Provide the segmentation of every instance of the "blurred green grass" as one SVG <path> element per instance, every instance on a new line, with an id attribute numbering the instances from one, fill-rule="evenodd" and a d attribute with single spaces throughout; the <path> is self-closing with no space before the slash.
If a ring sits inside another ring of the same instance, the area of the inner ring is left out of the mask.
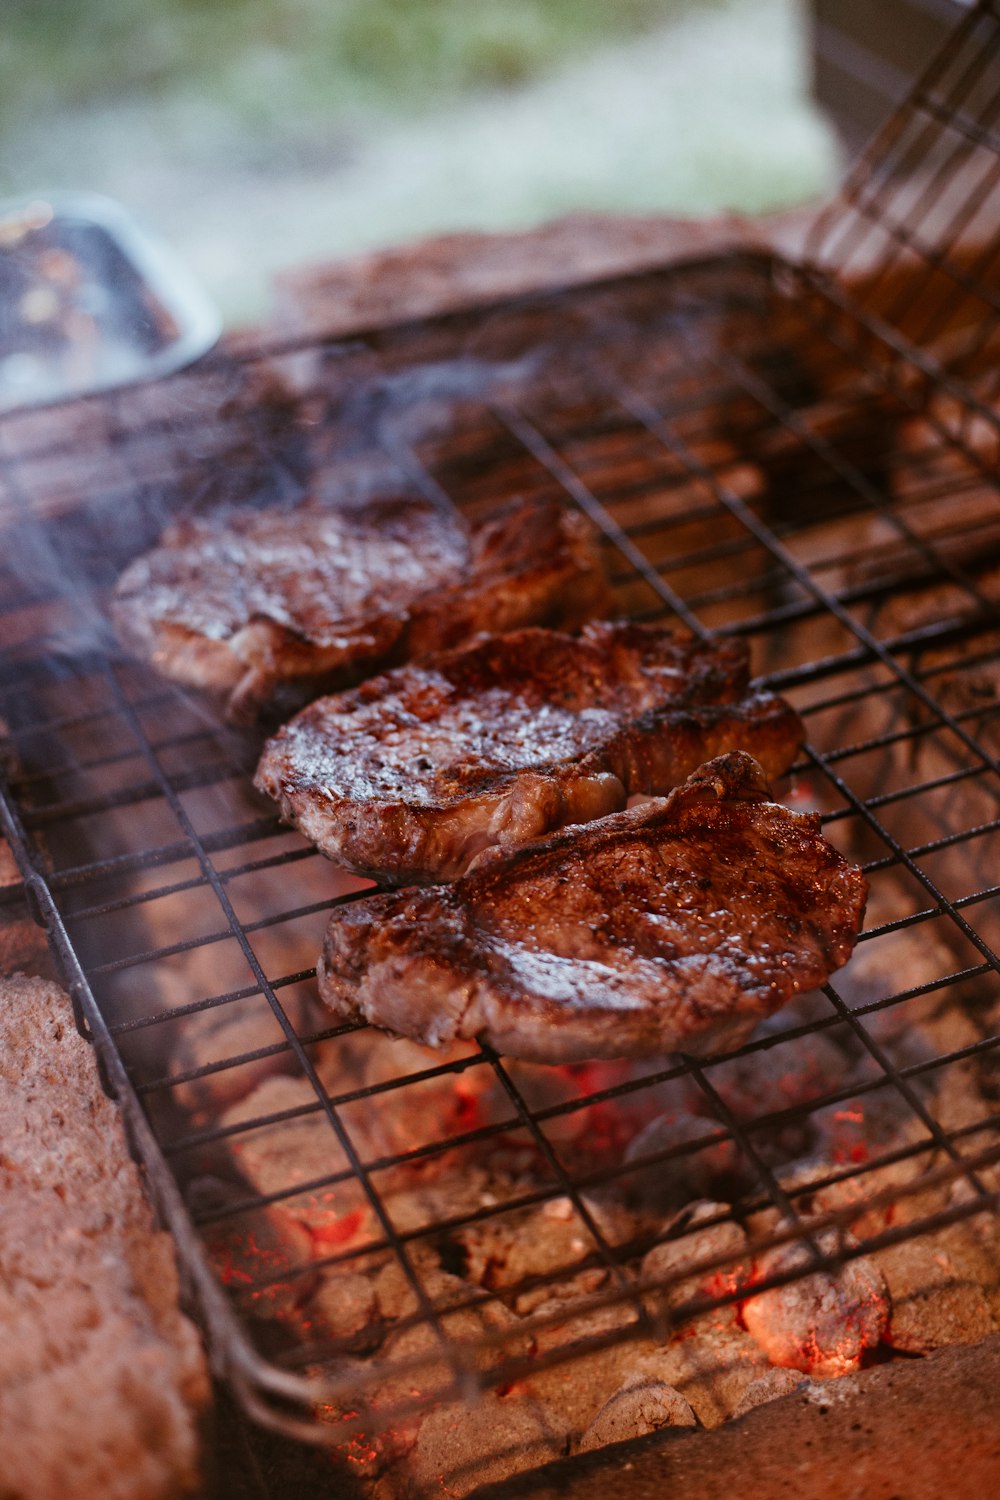
<path id="1" fill-rule="evenodd" d="M 715 0 L 512 0 L 497 4 L 474 0 L 5 0 L 0 28 L 0 124 L 41 122 L 53 110 L 97 105 L 111 98 L 160 98 L 177 91 L 205 92 L 247 118 L 247 123 L 285 133 L 318 116 L 373 110 L 398 114 L 429 109 L 470 92 L 521 85 L 566 60 L 661 24 L 665 18 L 713 5 Z M 288 84 L 294 85 L 297 119 L 288 109 Z"/>
<path id="2" fill-rule="evenodd" d="M 517 229 L 580 209 L 618 214 L 760 212 L 813 198 L 831 184 L 836 166 L 832 138 L 808 98 L 802 0 L 514 0 L 504 5 L 457 0 L 0 0 L 0 198 L 87 188 L 116 198 L 175 245 L 232 322 L 258 319 L 268 307 L 270 279 L 278 272 L 444 231 Z"/>

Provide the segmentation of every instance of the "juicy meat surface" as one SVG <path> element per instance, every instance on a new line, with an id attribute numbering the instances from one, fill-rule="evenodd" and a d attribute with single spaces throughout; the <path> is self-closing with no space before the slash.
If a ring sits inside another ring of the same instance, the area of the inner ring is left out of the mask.
<path id="1" fill-rule="evenodd" d="M 333 507 L 244 510 L 178 522 L 166 531 L 157 546 L 131 563 L 120 578 L 112 608 L 116 627 L 127 648 L 182 684 L 227 694 L 230 717 L 249 721 L 281 695 L 299 703 L 332 686 L 341 686 L 417 654 L 457 644 L 484 628 L 503 630 L 525 624 L 577 625 L 603 608 L 607 587 L 587 522 L 554 503 L 517 502 L 472 528 L 449 506 L 405 495 L 369 498 Z"/>
<path id="2" fill-rule="evenodd" d="M 823 837 L 817 815 L 796 814 L 773 802 L 759 764 L 741 751 L 709 761 L 667 798 L 564 830 L 510 854 L 492 850 L 475 869 L 452 885 L 377 894 L 333 910 L 318 971 L 320 995 L 334 1011 L 435 1046 L 457 1037 L 477 1037 L 516 1057 L 546 1062 L 725 1049 L 740 1044 L 755 1024 L 801 992 L 820 985 L 849 958 L 864 914 L 867 886 L 864 876 Z"/>
<path id="3" fill-rule="evenodd" d="M 798 716 L 782 699 L 749 686 L 748 653 L 743 642 L 705 642 L 660 627 L 603 622 L 587 625 L 579 638 L 535 628 L 478 639 L 464 648 L 426 658 L 372 680 L 359 688 L 316 701 L 268 742 L 255 781 L 324 853 L 359 871 L 393 883 L 430 881 L 459 876 L 486 847 L 514 848 L 567 823 L 584 822 L 625 807 L 629 795 L 668 792 L 711 756 L 736 748 L 751 751 L 772 778 L 787 769 L 804 734 Z"/>

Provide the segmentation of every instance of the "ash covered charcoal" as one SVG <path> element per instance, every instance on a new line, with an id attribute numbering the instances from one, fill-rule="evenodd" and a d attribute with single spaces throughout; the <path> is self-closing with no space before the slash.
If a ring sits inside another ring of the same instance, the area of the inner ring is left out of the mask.
<path id="1" fill-rule="evenodd" d="M 521 1321 L 498 1298 L 477 1296 L 466 1281 L 429 1264 L 418 1265 L 416 1272 L 425 1300 L 432 1308 L 445 1342 L 443 1346 L 437 1329 L 429 1322 L 408 1276 L 397 1263 L 391 1263 L 377 1279 L 376 1288 L 380 1309 L 392 1308 L 399 1326 L 390 1328 L 382 1350 L 385 1369 L 391 1373 L 393 1364 L 420 1358 L 416 1383 L 430 1392 L 447 1384 L 453 1376 L 452 1361 L 457 1357 L 463 1365 L 485 1373 L 496 1367 L 506 1358 L 528 1356 L 532 1341 L 521 1327 Z M 378 1400 L 387 1404 L 410 1397 L 415 1376 L 410 1370 L 405 1370 L 380 1382 Z M 491 1339 L 490 1335 L 504 1334 L 503 1341 Z"/>
<path id="2" fill-rule="evenodd" d="M 455 1149 L 433 1152 L 425 1159 L 406 1161 L 406 1154 L 436 1132 L 445 1141 L 466 1126 L 480 1093 L 496 1087 L 492 1072 L 482 1069 L 412 1080 L 434 1058 L 409 1042 L 394 1046 L 376 1034 L 365 1033 L 340 1039 L 317 1050 L 319 1079 L 332 1097 L 396 1079 L 399 1086 L 376 1095 L 381 1107 L 372 1109 L 370 1098 L 339 1106 L 343 1123 L 362 1160 L 387 1162 L 375 1176 L 377 1191 L 400 1235 L 431 1228 L 440 1222 L 475 1214 L 514 1188 L 516 1171 L 523 1186 L 537 1186 L 538 1153 L 512 1143 L 503 1132 L 482 1146 L 479 1156 Z M 226 1191 L 245 1198 L 247 1190 L 274 1199 L 267 1210 L 289 1234 L 306 1233 L 315 1258 L 360 1248 L 383 1233 L 374 1210 L 308 1080 L 281 1075 L 267 1079 L 222 1114 L 221 1125 L 232 1131 L 216 1169 L 229 1177 Z M 438 1265 L 437 1235 L 415 1241 L 414 1254 Z M 456 1061 L 469 1049 L 457 1048 Z"/>
<path id="3" fill-rule="evenodd" d="M 767 1362 L 763 1352 L 741 1325 L 739 1304 L 733 1301 L 686 1320 L 675 1332 L 670 1332 L 670 1315 L 684 1304 L 700 1298 L 710 1299 L 739 1291 L 749 1279 L 751 1268 L 746 1252 L 746 1236 L 726 1204 L 703 1202 L 691 1206 L 663 1228 L 667 1237 L 646 1254 L 639 1269 L 642 1282 L 665 1281 L 667 1286 L 646 1290 L 643 1298 L 655 1324 L 669 1336 L 658 1347 L 643 1354 L 636 1369 L 682 1393 L 703 1425 L 714 1426 L 732 1416 L 748 1385 L 763 1371 Z M 719 1261 L 719 1265 L 697 1269 L 705 1261 Z"/>
<path id="4" fill-rule="evenodd" d="M 458 651 L 427 657 L 355 689 L 314 702 L 268 742 L 259 765 L 255 784 L 279 803 L 284 819 L 295 824 L 327 855 L 358 872 L 397 884 L 453 879 L 486 848 L 512 849 L 567 823 L 582 823 L 624 807 L 630 794 L 665 794 L 712 756 L 737 748 L 753 753 L 770 778 L 786 771 L 805 732 L 797 716 L 783 700 L 749 685 L 748 652 L 743 642 L 704 642 L 654 626 L 601 622 L 587 626 L 579 639 L 538 628 L 482 638 Z"/>
<path id="5" fill-rule="evenodd" d="M 646 1253 L 639 1270 L 643 1281 L 664 1282 L 665 1286 L 646 1291 L 644 1298 L 648 1311 L 655 1318 L 697 1298 L 709 1298 L 737 1291 L 749 1280 L 751 1268 L 746 1251 L 746 1235 L 727 1205 L 707 1200 L 691 1205 L 665 1226 L 663 1239 Z M 700 1262 L 719 1260 L 719 1266 L 683 1274 Z M 732 1308 L 720 1309 L 720 1317 L 728 1322 Z"/>
<path id="6" fill-rule="evenodd" d="M 858 1369 L 865 1354 L 881 1343 L 890 1316 L 889 1296 L 883 1276 L 872 1258 L 856 1257 L 834 1272 L 822 1270 L 800 1276 L 786 1284 L 750 1296 L 742 1309 L 745 1326 L 773 1365 L 796 1369 L 820 1378 L 842 1375 Z M 790 1271 L 802 1272 L 813 1258 L 807 1244 L 792 1243 L 767 1252 L 757 1261 L 756 1274 L 760 1279 Z M 822 1231 L 815 1236 L 816 1244 L 827 1254 L 836 1250 L 836 1236 Z"/>
<path id="7" fill-rule="evenodd" d="M 812 1101 L 865 1076 L 856 1054 L 846 1052 L 840 1042 L 840 1028 L 807 1030 L 801 1036 L 793 1033 L 830 1016 L 829 1001 L 816 993 L 798 997 L 782 1011 L 760 1023 L 750 1050 L 706 1068 L 706 1075 L 725 1108 L 721 1114 L 714 1101 L 686 1075 L 670 1081 L 667 1092 L 657 1093 L 668 1107 L 641 1126 L 625 1147 L 624 1160 L 636 1168 L 622 1178 L 626 1201 L 643 1215 L 658 1209 L 660 1222 L 700 1199 L 732 1201 L 758 1191 L 757 1177 L 724 1124 L 726 1109 L 743 1122 L 754 1122 L 754 1146 L 764 1159 L 781 1167 L 806 1160 L 819 1162 L 829 1142 L 824 1111 L 811 1108 Z M 855 1132 L 853 1108 L 844 1129 Z M 778 1117 L 773 1126 L 762 1122 L 772 1112 Z"/>
<path id="8" fill-rule="evenodd" d="M 467 1283 L 423 1261 L 415 1269 L 424 1298 L 433 1307 L 437 1328 L 429 1322 L 410 1280 L 399 1263 L 393 1260 L 373 1279 L 380 1316 L 392 1319 L 378 1352 L 375 1382 L 362 1363 L 357 1362 L 357 1386 L 378 1430 L 364 1431 L 365 1467 L 374 1476 L 385 1473 L 383 1494 L 393 1497 L 425 1494 L 426 1472 L 432 1468 L 436 1475 L 454 1474 L 455 1493 L 463 1493 L 473 1479 L 464 1476 L 471 1454 L 449 1439 L 459 1410 L 478 1435 L 476 1459 L 481 1466 L 498 1465 L 502 1452 L 505 1468 L 488 1470 L 499 1475 L 528 1467 L 537 1448 L 523 1439 L 546 1432 L 556 1446 L 545 1455 L 565 1451 L 567 1421 L 547 1408 L 525 1387 L 495 1390 L 487 1386 L 472 1403 L 453 1404 L 448 1394 L 457 1366 L 487 1376 L 504 1358 L 528 1356 L 531 1346 L 513 1314 L 494 1298 L 477 1298 Z M 399 1414 L 416 1399 L 419 1409 Z M 482 1422 L 492 1429 L 492 1439 L 483 1433 Z"/>
<path id="9" fill-rule="evenodd" d="M 373 1091 L 370 1096 L 340 1106 L 343 1119 L 357 1146 L 368 1157 L 390 1158 L 433 1140 L 450 1141 L 464 1132 L 510 1116 L 510 1106 L 491 1068 L 484 1066 L 463 1067 L 476 1048 L 462 1041 L 434 1052 L 406 1039 L 390 1039 L 375 1030 L 364 1030 L 348 1037 L 338 1038 L 317 1049 L 316 1064 L 320 1079 L 332 1099 L 362 1090 Z"/>
<path id="10" fill-rule="evenodd" d="M 154 549 L 133 561 L 120 578 L 113 604 L 114 621 L 125 647 L 180 683 L 225 696 L 229 717 L 248 722 L 280 700 L 301 703 L 321 690 L 348 683 L 408 657 L 457 644 L 486 626 L 501 630 L 527 624 L 578 624 L 602 608 L 608 593 L 596 549 L 583 518 L 552 503 L 516 502 L 472 529 L 449 505 L 406 494 L 305 504 L 295 509 L 232 509 L 172 524 Z"/>
<path id="11" fill-rule="evenodd" d="M 218 1112 L 236 1104 L 268 1077 L 285 1073 L 296 1065 L 288 1054 L 273 1050 L 282 1033 L 272 1013 L 260 1004 L 248 1006 L 237 1004 L 208 1010 L 187 1019 L 173 1044 L 169 1073 L 180 1080 L 172 1086 L 173 1100 L 194 1121 L 212 1121 Z M 306 994 L 283 995 L 283 1007 L 290 1022 L 300 1033 L 308 1030 L 317 1008 Z M 237 1067 L 214 1066 L 234 1058 L 244 1059 Z"/>
<path id="12" fill-rule="evenodd" d="M 994 1215 L 986 1214 L 946 1227 L 929 1236 L 919 1236 L 875 1252 L 873 1258 L 890 1289 L 892 1309 L 885 1340 L 893 1349 L 917 1355 L 952 1345 L 977 1342 L 1000 1327 L 1000 1239 Z"/>
<path id="13" fill-rule="evenodd" d="M 299 1322 L 303 1337 L 315 1344 L 327 1345 L 332 1353 L 371 1353 L 379 1346 L 383 1332 L 376 1289 L 370 1276 L 362 1273 L 341 1270 L 336 1276 L 320 1275 L 316 1290 L 299 1308 Z"/>
<path id="14" fill-rule="evenodd" d="M 913 1120 L 894 1137 L 887 1156 L 873 1155 L 866 1146 L 836 1159 L 822 1155 L 801 1159 L 776 1168 L 773 1175 L 807 1230 L 812 1219 L 835 1213 L 857 1243 L 939 1212 L 947 1204 L 947 1189 L 939 1184 L 923 1186 L 923 1178 L 935 1163 L 936 1149 L 921 1122 Z M 781 1229 L 785 1217 L 783 1209 L 769 1202 L 745 1210 L 746 1231 L 752 1239 L 763 1239 Z"/>
<path id="15" fill-rule="evenodd" d="M 614 1291 L 623 1292 L 621 1283 L 616 1288 L 609 1273 L 588 1283 L 586 1291 L 578 1290 L 576 1301 L 554 1297 L 533 1307 L 532 1328 L 536 1319 L 544 1320 L 532 1335 L 535 1349 L 540 1358 L 559 1354 L 560 1361 L 529 1373 L 526 1387 L 562 1414 L 576 1440 L 587 1429 L 610 1398 L 628 1384 L 645 1381 L 645 1373 L 637 1367 L 642 1357 L 656 1353 L 656 1344 L 640 1321 L 640 1309 L 634 1297 L 625 1294 L 612 1301 L 600 1301 Z M 588 1347 L 588 1340 L 605 1339 L 597 1348 Z"/>
<path id="16" fill-rule="evenodd" d="M 525 1314 L 564 1296 L 573 1299 L 602 1287 L 607 1274 L 591 1231 L 569 1198 L 558 1196 L 527 1208 L 495 1214 L 455 1229 L 453 1238 L 464 1252 L 466 1276 L 475 1283 L 494 1290 L 517 1312 Z M 621 1224 L 616 1218 L 609 1221 L 609 1209 L 587 1197 L 581 1201 L 605 1237 L 613 1239 Z"/>
<path id="17" fill-rule="evenodd" d="M 739 1324 L 735 1317 L 722 1317 L 718 1313 L 694 1320 L 669 1344 L 637 1361 L 637 1373 L 676 1389 L 689 1404 L 702 1427 L 716 1427 L 733 1416 L 749 1387 L 768 1367 L 767 1357 L 755 1340 Z"/>
<path id="18" fill-rule="evenodd" d="M 333 910 L 318 971 L 320 994 L 334 1011 L 437 1046 L 460 1037 L 482 1037 L 514 1056 L 552 1062 L 726 1048 L 744 1039 L 756 1023 L 801 992 L 816 987 L 849 958 L 864 913 L 865 878 L 823 838 L 816 817 L 794 814 L 774 803 L 760 768 L 749 756 L 735 751 L 708 763 L 668 797 L 553 836 L 509 854 L 488 853 L 477 869 L 449 887 L 376 895 Z"/>
<path id="19" fill-rule="evenodd" d="M 318 1102 L 314 1090 L 308 1080 L 279 1076 L 265 1080 L 249 1096 L 228 1108 L 219 1119 L 223 1128 L 245 1126 L 228 1141 L 233 1163 L 258 1195 L 280 1195 L 272 1207 L 277 1215 L 306 1229 L 318 1246 L 341 1246 L 376 1236 L 378 1224 L 360 1183 L 350 1174 L 348 1159 Z M 330 1182 L 338 1174 L 343 1180 Z"/>
<path id="20" fill-rule="evenodd" d="M 661 1220 L 679 1211 L 696 1200 L 724 1196 L 723 1189 L 727 1188 L 735 1194 L 739 1182 L 745 1173 L 735 1144 L 712 1119 L 679 1106 L 655 1117 L 634 1136 L 625 1150 L 624 1159 L 633 1169 L 621 1180 L 627 1203 L 646 1218 L 653 1213 Z"/>
<path id="21" fill-rule="evenodd" d="M 668 1342 L 660 1342 L 639 1321 L 634 1298 L 588 1308 L 585 1298 L 577 1305 L 563 1304 L 563 1319 L 540 1330 L 536 1336 L 540 1355 L 557 1349 L 572 1357 L 529 1377 L 528 1386 L 567 1419 L 578 1443 L 599 1422 L 615 1429 L 617 1442 L 651 1429 L 650 1425 L 717 1424 L 731 1415 L 748 1384 L 767 1367 L 763 1352 L 740 1326 L 735 1311 L 726 1307 L 685 1324 Z M 608 1333 L 614 1335 L 611 1344 L 594 1350 L 586 1348 L 586 1340 Z M 536 1307 L 536 1314 L 559 1312 L 559 1302 Z"/>
<path id="22" fill-rule="evenodd" d="M 695 1427 L 697 1419 L 689 1403 L 677 1390 L 654 1378 L 635 1376 L 608 1400 L 583 1434 L 578 1445 L 579 1451 L 586 1452 L 654 1432 L 666 1427 Z"/>
<path id="23" fill-rule="evenodd" d="M 258 1194 L 278 1196 L 273 1210 L 284 1219 L 304 1227 L 312 1238 L 316 1255 L 359 1247 L 383 1234 L 377 1216 L 324 1112 L 318 1108 L 314 1090 L 306 1080 L 281 1077 L 269 1079 L 223 1115 L 223 1125 L 247 1127 L 229 1140 L 232 1165 Z M 434 1157 L 427 1166 L 401 1164 L 378 1173 L 377 1188 L 400 1234 L 455 1216 L 467 1215 L 481 1208 L 488 1181 L 485 1167 L 473 1163 L 456 1172 L 445 1153 Z M 259 1125 L 254 1122 L 287 1112 L 296 1116 Z M 359 1143 L 363 1156 L 373 1155 L 363 1138 Z"/>
<path id="24" fill-rule="evenodd" d="M 463 1402 L 439 1408 L 422 1421 L 417 1438 L 395 1492 L 400 1500 L 415 1500 L 434 1492 L 462 1498 L 486 1484 L 500 1482 L 564 1455 L 568 1451 L 570 1435 L 564 1419 L 541 1400 L 519 1391 L 503 1396 L 486 1391 L 472 1407 Z"/>
<path id="25" fill-rule="evenodd" d="M 755 1143 L 765 1160 L 784 1162 L 811 1153 L 817 1138 L 817 1111 L 809 1109 L 811 1102 L 838 1089 L 858 1075 L 856 1066 L 828 1030 L 818 1030 L 785 1039 L 784 1032 L 801 1024 L 805 1014 L 817 1015 L 817 1008 L 794 1003 L 790 1008 L 767 1020 L 759 1029 L 755 1039 L 774 1038 L 774 1045 L 758 1048 L 712 1067 L 708 1076 L 726 1108 L 744 1122 L 774 1114 L 776 1121 L 754 1131 Z M 821 998 L 818 1016 L 829 1013 L 829 1003 Z"/>

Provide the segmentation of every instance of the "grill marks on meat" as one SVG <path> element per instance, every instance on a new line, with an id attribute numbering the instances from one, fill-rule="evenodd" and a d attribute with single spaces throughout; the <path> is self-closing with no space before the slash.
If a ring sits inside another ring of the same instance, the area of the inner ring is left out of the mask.
<path id="1" fill-rule="evenodd" d="M 605 606 L 607 587 L 589 528 L 582 518 L 554 503 L 517 502 L 471 530 L 452 507 L 415 496 L 372 498 L 332 508 L 247 510 L 180 522 L 167 529 L 158 546 L 133 562 L 119 580 L 112 611 L 119 634 L 127 648 L 182 684 L 227 694 L 229 717 L 249 721 L 277 698 L 299 704 L 330 686 L 342 686 L 409 657 L 458 644 L 485 627 L 502 630 L 525 624 L 578 625 Z"/>
<path id="2" fill-rule="evenodd" d="M 820 985 L 851 956 L 868 889 L 863 875 L 823 838 L 817 815 L 796 814 L 773 802 L 760 766 L 746 754 L 734 752 L 708 763 L 666 799 L 565 830 L 510 854 L 491 851 L 475 870 L 450 886 L 382 893 L 333 910 L 319 967 L 320 995 L 334 1011 L 437 1046 L 457 1037 L 480 1037 L 510 1055 L 546 1062 L 679 1051 L 699 1053 L 739 1045 L 756 1023 L 801 992 Z"/>
<path id="3" fill-rule="evenodd" d="M 712 756 L 737 747 L 751 751 L 772 778 L 787 769 L 803 736 L 800 720 L 781 698 L 749 688 L 747 651 L 742 642 L 703 642 L 656 627 L 602 622 L 586 626 L 580 639 L 536 628 L 488 638 L 378 677 L 361 688 L 316 701 L 267 743 L 255 783 L 279 802 L 283 816 L 298 826 L 326 854 L 360 872 L 400 884 L 459 876 L 482 850 L 496 844 L 508 850 L 570 822 L 583 822 L 623 808 L 630 794 L 667 792 Z"/>

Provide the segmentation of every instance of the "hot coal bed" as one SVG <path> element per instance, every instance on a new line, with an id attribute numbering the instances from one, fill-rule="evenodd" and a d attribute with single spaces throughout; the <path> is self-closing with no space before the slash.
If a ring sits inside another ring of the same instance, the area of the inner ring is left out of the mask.
<path id="1" fill-rule="evenodd" d="M 713 1427 L 797 1386 L 980 1338 L 1000 1327 L 997 839 L 1000 835 L 1000 537 L 989 328 L 967 316 L 970 285 L 939 295 L 936 333 L 962 351 L 946 372 L 904 331 L 913 277 L 939 287 L 942 256 L 884 287 L 878 316 L 825 275 L 762 254 L 731 256 L 389 330 L 217 356 L 169 382 L 6 418 L 0 428 L 5 827 L 163 1214 L 175 1234 L 216 1363 L 254 1419 L 331 1448 L 333 1465 L 365 1494 L 466 1493 L 483 1482 L 667 1425 Z M 262 733 L 226 727 L 213 703 L 175 688 L 124 655 L 108 624 L 108 596 L 121 570 L 177 513 L 412 489 L 478 518 L 516 495 L 580 508 L 598 531 L 620 614 L 748 641 L 755 673 L 803 714 L 809 742 L 776 794 L 792 808 L 819 810 L 827 837 L 863 865 L 871 887 L 866 926 L 849 966 L 724 1055 L 552 1066 L 518 1063 L 472 1042 L 437 1052 L 332 1019 L 316 998 L 315 964 L 328 911 L 371 887 L 318 856 L 251 788 Z"/>

